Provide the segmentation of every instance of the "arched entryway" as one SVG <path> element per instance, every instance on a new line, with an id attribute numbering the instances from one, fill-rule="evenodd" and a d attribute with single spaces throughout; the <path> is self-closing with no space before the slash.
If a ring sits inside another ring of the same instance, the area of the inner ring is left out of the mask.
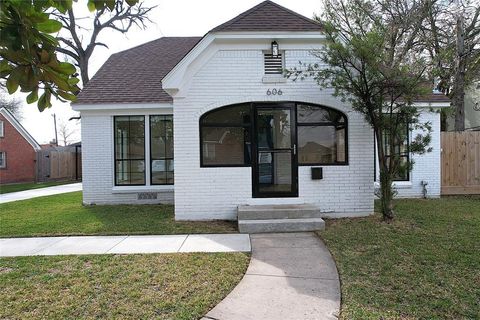
<path id="1" fill-rule="evenodd" d="M 229 167 L 252 166 L 252 196 L 257 198 L 264 197 L 298 197 L 298 166 L 346 165 L 348 161 L 347 138 L 347 118 L 341 111 L 319 105 L 297 102 L 252 102 L 221 107 L 205 113 L 200 119 L 200 145 L 201 157 L 200 162 L 202 167 Z"/>

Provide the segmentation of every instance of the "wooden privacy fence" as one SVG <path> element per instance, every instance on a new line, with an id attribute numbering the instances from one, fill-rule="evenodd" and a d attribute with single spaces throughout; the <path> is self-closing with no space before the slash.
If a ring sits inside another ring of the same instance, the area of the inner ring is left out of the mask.
<path id="1" fill-rule="evenodd" d="M 476 194 L 480 194 L 480 131 L 467 131 L 463 132 L 441 132 L 441 146 L 442 150 L 441 161 L 441 167 L 442 180 L 441 191 L 442 195 Z"/>
<path id="2" fill-rule="evenodd" d="M 80 180 L 82 175 L 81 164 L 81 153 L 78 148 L 70 148 L 66 147 L 64 148 L 50 149 L 38 151 L 37 154 L 37 181 L 41 182 L 50 181 L 73 180 Z"/>

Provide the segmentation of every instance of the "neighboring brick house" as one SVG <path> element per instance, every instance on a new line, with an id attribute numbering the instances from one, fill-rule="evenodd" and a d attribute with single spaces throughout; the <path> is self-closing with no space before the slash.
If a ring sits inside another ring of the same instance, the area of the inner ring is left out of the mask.
<path id="1" fill-rule="evenodd" d="M 31 182 L 35 181 L 36 173 L 36 152 L 42 148 L 35 140 L 6 108 L 0 108 L 0 184 L 4 184 L 22 182 Z"/>
<path id="2" fill-rule="evenodd" d="M 147 203 L 175 202 L 175 219 L 185 220 L 237 219 L 237 207 L 243 205 L 295 205 L 306 204 L 318 207 L 326 217 L 366 216 L 374 211 L 374 149 L 373 132 L 362 114 L 353 111 L 350 105 L 333 96 L 333 89 L 321 89 L 313 79 L 295 82 L 283 77 L 282 69 L 297 66 L 299 61 L 306 63 L 321 63 L 311 50 L 321 47 L 326 39 L 321 25 L 271 1 L 265 1 L 235 18 L 213 29 L 203 37 L 165 37 L 113 55 L 107 61 L 81 92 L 72 107 L 81 112 L 82 122 L 83 200 L 84 204 Z M 415 157 L 416 166 L 397 183 L 400 196 L 422 197 L 421 181 L 428 180 L 428 195 L 440 196 L 440 117 L 437 109 L 450 105 L 445 96 L 431 93 L 415 103 L 421 110 L 421 120 L 430 121 L 433 128 L 431 153 Z M 409 132 L 405 138 L 406 143 L 413 138 L 415 132 Z"/>

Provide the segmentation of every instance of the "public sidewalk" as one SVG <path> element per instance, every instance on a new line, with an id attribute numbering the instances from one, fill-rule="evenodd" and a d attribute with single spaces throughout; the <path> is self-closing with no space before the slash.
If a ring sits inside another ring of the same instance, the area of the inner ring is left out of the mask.
<path id="1" fill-rule="evenodd" d="M 29 199 L 39 197 L 52 195 L 65 193 L 77 191 L 82 191 L 82 183 L 74 183 L 72 184 L 68 184 L 49 187 L 35 189 L 22 191 L 3 194 L 0 195 L 0 204 L 10 202 Z"/>
<path id="2" fill-rule="evenodd" d="M 320 239 L 312 233 L 284 233 L 280 234 L 251 234 L 252 252 L 252 259 L 244 277 L 234 290 L 220 303 L 204 316 L 203 320 L 276 320 L 281 319 L 310 320 L 333 320 L 338 318 L 340 306 L 340 283 L 335 263 L 328 250 Z"/>
<path id="3" fill-rule="evenodd" d="M 157 253 L 196 252 L 251 252 L 250 239 L 248 234 L 196 234 L 194 235 L 158 235 L 104 236 L 79 236 L 57 237 L 11 238 L 0 238 L 0 257 L 23 256 L 56 255 L 99 254 L 124 254 Z"/>

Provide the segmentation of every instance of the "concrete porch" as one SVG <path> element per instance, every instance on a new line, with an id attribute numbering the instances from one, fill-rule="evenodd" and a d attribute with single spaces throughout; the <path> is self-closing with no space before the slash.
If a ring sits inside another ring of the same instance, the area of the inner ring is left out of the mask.
<path id="1" fill-rule="evenodd" d="M 283 232 L 299 232 L 321 230 L 325 229 L 325 223 L 322 217 L 322 212 L 317 206 L 310 204 L 290 204 L 288 205 L 242 205 L 237 207 L 238 227 L 240 233 L 260 233 Z"/>

